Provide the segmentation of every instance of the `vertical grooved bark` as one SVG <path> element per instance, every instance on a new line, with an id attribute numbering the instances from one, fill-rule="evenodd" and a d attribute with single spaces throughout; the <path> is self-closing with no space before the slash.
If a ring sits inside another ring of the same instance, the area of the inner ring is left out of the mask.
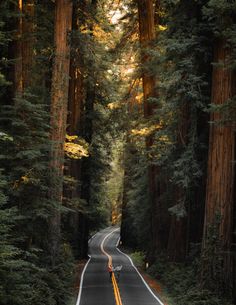
<path id="1" fill-rule="evenodd" d="M 208 237 L 209 237 L 209 227 L 216 224 L 216 218 L 218 214 L 220 218 L 218 234 L 219 241 L 222 253 L 223 265 L 223 280 L 226 286 L 231 285 L 232 279 L 232 257 L 230 252 L 232 240 L 232 221 L 234 198 L 233 199 L 234 176 L 235 136 L 234 129 L 231 122 L 225 122 L 221 125 L 220 122 L 223 118 L 223 110 L 211 112 L 211 120 L 213 123 L 210 127 L 209 149 L 208 162 L 208 174 L 206 196 L 205 219 L 204 227 L 203 250 L 206 246 Z M 216 105 L 224 105 L 235 93 L 235 76 L 233 71 L 226 65 L 231 53 L 230 47 L 226 45 L 225 40 L 219 40 L 215 43 L 214 50 L 214 62 L 218 64 L 213 66 L 212 93 L 212 103 Z M 204 267 L 208 268 L 210 276 L 213 278 L 214 266 L 210 266 L 213 262 L 208 262 L 209 265 Z"/>
<path id="2" fill-rule="evenodd" d="M 66 130 L 67 111 L 69 78 L 70 52 L 70 47 L 68 37 L 69 32 L 71 31 L 72 15 L 72 4 L 71 0 L 56 0 L 55 17 L 55 31 L 54 35 L 55 49 L 55 55 L 53 67 L 52 81 L 51 106 L 51 138 L 52 142 L 51 159 L 51 165 L 53 174 L 55 178 L 54 184 L 52 185 L 51 198 L 59 205 L 62 201 L 63 179 L 64 149 L 64 145 Z M 60 207 L 56 208 L 53 208 L 53 215 L 50 224 L 50 248 L 52 261 L 54 261 L 59 248 L 60 230 Z"/>
<path id="3" fill-rule="evenodd" d="M 141 49 L 141 63 L 144 67 L 142 73 L 143 86 L 144 104 L 144 117 L 147 118 L 151 117 L 154 111 L 154 104 L 150 103 L 149 98 L 158 96 L 155 89 L 156 85 L 156 80 L 154 76 L 149 74 L 146 70 L 145 66 L 150 60 L 150 56 L 146 53 L 147 49 L 151 47 L 156 37 L 155 29 L 155 25 L 154 6 L 153 0 L 137 0 L 138 4 L 139 26 L 139 33 Z M 163 226 L 162 228 L 163 223 L 161 219 L 162 216 L 161 213 L 163 210 L 161 206 L 160 195 L 161 188 L 160 183 L 158 180 L 158 173 L 160 170 L 157 166 L 153 165 L 149 165 L 148 172 L 148 183 L 149 187 L 148 192 L 150 197 L 152 213 L 151 216 L 152 220 L 151 221 L 152 238 L 151 252 L 149 256 L 150 260 L 154 259 L 156 252 L 161 250 L 163 246 L 163 238 L 162 234 Z M 151 135 L 146 138 L 146 145 L 148 152 L 153 144 L 153 135 Z M 156 1 L 156 7 L 159 8 L 159 3 L 160 2 Z M 155 22 L 158 22 L 157 17 Z"/>
<path id="4" fill-rule="evenodd" d="M 23 14 L 24 14 L 22 22 L 22 76 L 22 85 L 23 89 L 26 89 L 31 84 L 32 80 L 32 76 L 31 72 L 33 63 L 33 53 L 34 31 L 34 24 L 33 20 L 34 14 L 34 0 L 27 0 L 23 2 Z"/>
<path id="5" fill-rule="evenodd" d="M 22 76 L 23 78 L 22 53 L 22 36 L 23 30 L 22 26 L 23 22 L 22 20 L 23 8 L 23 0 L 19 0 L 18 2 L 17 11 L 19 15 L 17 19 L 17 32 L 15 40 L 15 56 L 14 75 L 14 92 L 16 96 L 18 95 L 22 95 L 23 91 L 23 81 Z"/>
<path id="6" fill-rule="evenodd" d="M 68 133 L 71 135 L 81 135 L 81 130 L 82 126 L 81 121 L 82 116 L 83 96 L 83 83 L 82 66 L 80 58 L 80 53 L 77 47 L 77 40 L 73 39 L 72 43 L 74 48 L 70 63 L 70 73 L 69 92 L 68 115 Z M 79 186 L 79 182 L 81 179 L 81 160 L 76 160 L 72 159 L 68 161 L 68 175 L 72 177 L 77 181 L 75 188 L 69 191 L 68 197 L 72 199 L 76 199 L 80 198 L 81 194 L 81 187 Z M 75 257 L 80 257 L 80 247 L 81 243 L 79 237 L 79 223 L 81 219 L 81 213 L 77 211 L 74 211 L 68 215 L 69 221 L 70 226 L 73 233 L 71 237 L 71 241 L 74 251 Z M 73 10 L 72 31 L 78 31 L 80 22 L 78 19 L 78 4 L 73 4 Z"/>

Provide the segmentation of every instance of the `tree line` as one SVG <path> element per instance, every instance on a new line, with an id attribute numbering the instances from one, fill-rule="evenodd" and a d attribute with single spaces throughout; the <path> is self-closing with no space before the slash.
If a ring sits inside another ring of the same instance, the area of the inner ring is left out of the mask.
<path id="1" fill-rule="evenodd" d="M 110 115 L 106 107 L 113 85 L 110 79 L 106 76 L 111 57 L 106 47 L 106 36 L 113 35 L 102 2 L 61 0 L 55 1 L 13 0 L 0 2 L 0 109 L 1 174 L 0 201 L 0 304 L 68 304 L 71 300 L 75 270 L 75 259 L 87 258 L 89 233 L 109 222 L 109 204 L 102 201 L 105 183 L 110 170 L 110 160 L 111 150 L 106 144 L 112 136 L 112 127 L 107 132 L 106 125 L 110 124 Z"/>
<path id="2" fill-rule="evenodd" d="M 134 61 L 136 65 L 136 84 L 132 87 L 128 97 L 128 116 L 134 119 L 128 127 L 124 166 L 125 170 L 122 213 L 121 238 L 124 245 L 144 250 L 148 264 L 156 266 L 149 269 L 157 276 L 161 276 L 164 259 L 166 272 L 176 276 L 169 268 L 182 268 L 185 273 L 190 265 L 193 271 L 193 282 L 185 277 L 187 285 L 177 292 L 186 295 L 175 299 L 177 304 L 220 304 L 221 300 L 206 297 L 207 292 L 201 293 L 205 288 L 220 297 L 225 296 L 235 303 L 235 133 L 235 64 L 235 2 L 223 1 L 162 1 L 140 0 L 135 7 L 130 5 L 127 17 L 137 34 L 135 39 L 131 27 L 125 32 L 130 38 L 130 44 L 125 46 L 135 54 L 138 43 L 140 50 Z M 170 284 L 182 286 L 169 279 L 170 291 L 175 289 Z M 143 98 L 143 108 L 139 104 L 140 90 Z M 141 77 L 142 87 L 137 82 Z M 194 292 L 193 286 L 197 287 Z"/>
<path id="3" fill-rule="evenodd" d="M 0 304 L 66 304 L 70 302 L 75 260 L 87 257 L 89 236 L 94 231 L 111 223 L 121 222 L 121 239 L 124 246 L 143 252 L 145 261 L 150 267 L 149 272 L 163 281 L 173 291 L 175 304 L 231 304 L 235 302 L 235 164 L 235 2 L 223 0 L 82 0 L 78 1 L 66 0 L 47 1 L 39 0 L 12 0 L 0 2 L 0 157 Z"/>

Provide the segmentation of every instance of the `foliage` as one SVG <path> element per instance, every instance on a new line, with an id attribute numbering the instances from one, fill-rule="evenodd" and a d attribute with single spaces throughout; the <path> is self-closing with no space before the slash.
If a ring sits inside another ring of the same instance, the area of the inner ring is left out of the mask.
<path id="1" fill-rule="evenodd" d="M 47 233 L 48 221 L 50 217 L 50 203 L 47 198 L 48 188 L 48 155 L 49 147 L 48 132 L 49 128 L 48 121 L 48 115 L 44 105 L 38 103 L 39 97 L 33 94 L 27 93 L 21 98 L 17 98 L 15 107 L 5 106 L 2 110 L 2 121 L 8 129 L 8 138 L 4 133 L 4 141 L 8 140 L 7 145 L 1 145 L 2 149 L 1 165 L 4 169 L 4 173 L 8 173 L 8 182 L 4 189 L 4 193 L 7 194 L 8 201 L 5 205 L 5 209 L 0 211 L 8 216 L 5 220 L 9 228 L 5 227 L 5 234 L 1 235 L 2 238 L 7 237 L 8 243 L 6 243 L 7 253 L 1 252 L 1 256 L 4 260 L 3 268 L 4 286 L 2 289 L 2 304 L 7 304 L 11 303 L 18 304 L 46 304 L 45 295 L 48 295 L 47 304 L 56 304 L 59 300 L 60 304 L 65 304 L 68 294 L 62 286 L 70 284 L 68 275 L 71 273 L 71 265 L 69 268 L 69 261 L 58 264 L 56 270 L 51 269 L 47 262 L 48 258 L 47 247 Z M 59 279 L 64 278 L 67 272 L 67 280 L 64 282 Z M 54 286 L 56 282 L 58 286 Z M 20 236 L 18 233 L 20 229 Z"/>
<path id="2" fill-rule="evenodd" d="M 135 266 L 140 267 L 144 267 L 145 258 L 145 254 L 144 253 L 140 251 L 135 251 L 137 252 L 134 252 L 130 255 L 135 265 Z"/>
<path id="3" fill-rule="evenodd" d="M 183 264 L 179 263 L 169 263 L 165 256 L 159 256 L 154 264 L 148 269 L 148 273 L 160 281 L 167 288 L 165 288 L 168 294 L 173 301 L 173 304 L 180 305 L 186 304 L 217 305 L 224 304 L 231 305 L 230 301 L 221 298 L 215 293 L 210 290 L 205 289 L 201 288 L 198 282 L 199 278 L 199 264 L 197 263 L 190 265 Z"/>
<path id="4" fill-rule="evenodd" d="M 204 242 L 203 250 L 201 254 L 201 283 L 203 287 L 206 287 L 217 293 L 221 292 L 222 293 L 226 292 L 229 288 L 228 285 L 224 285 L 223 258 L 225 254 L 221 246 L 219 235 L 219 230 L 221 218 L 219 213 L 216 213 L 213 223 L 207 227 L 207 233 Z"/>
<path id="5" fill-rule="evenodd" d="M 231 52 L 227 62 L 227 68 L 235 69 L 235 3 L 231 1 L 211 1 L 204 0 L 194 1 L 182 1 L 163 0 L 156 8 L 156 41 L 145 51 L 149 59 L 142 68 L 137 55 L 135 71 L 129 80 L 130 88 L 126 89 L 127 115 L 124 119 L 130 121 L 124 126 L 129 136 L 130 130 L 133 137 L 127 137 L 127 147 L 133 145 L 130 156 L 126 149 L 125 160 L 125 167 L 127 171 L 124 189 L 126 190 L 124 200 L 125 209 L 122 228 L 126 243 L 136 249 L 147 249 L 146 240 L 140 237 L 139 227 L 146 228 L 146 237 L 154 233 L 148 225 L 153 213 L 163 221 L 166 231 L 162 230 L 161 235 L 165 240 L 162 251 L 171 256 L 170 251 L 179 251 L 171 246 L 180 247 L 184 243 L 184 254 L 181 259 L 186 260 L 190 251 L 190 242 L 201 244 L 202 238 L 202 226 L 204 215 L 205 193 L 207 173 L 209 115 L 210 111 L 217 111 L 222 119 L 219 123 L 224 124 L 235 120 L 234 111 L 234 97 L 224 105 L 217 107 L 210 105 L 211 97 L 211 80 L 214 43 L 221 39 L 225 42 L 225 46 Z M 161 268 L 166 275 L 165 284 L 172 288 L 170 282 L 178 290 L 179 298 L 175 298 L 179 304 L 219 304 L 218 292 L 225 289 L 221 287 L 216 294 L 214 285 L 221 284 L 217 282 L 216 277 L 209 279 L 208 291 L 198 287 L 200 282 L 200 276 L 193 281 L 188 282 L 188 278 L 194 278 L 195 267 L 182 268 L 177 265 L 170 270 L 168 266 L 168 260 L 164 260 Z M 153 108 L 153 113 L 147 119 L 143 119 L 142 109 L 135 114 L 135 104 L 138 110 L 138 103 L 142 89 L 134 86 L 136 76 L 140 77 L 142 70 L 156 78 L 156 94 L 147 100 Z M 220 270 L 220 249 L 216 250 L 217 240 L 213 239 L 204 258 L 209 262 L 215 261 L 215 271 L 219 276 Z M 129 38 L 124 47 L 124 51 L 131 50 L 132 56 L 137 50 L 137 42 Z M 158 166 L 157 177 L 154 182 L 150 180 L 147 175 L 148 166 Z M 153 182 L 159 192 L 151 206 L 148 191 Z M 136 11 L 128 5 L 127 21 L 134 27 Z M 169 220 L 180 218 L 187 223 L 183 231 Z M 147 136 L 151 136 L 151 147 L 146 147 L 144 143 Z M 155 235 L 155 243 L 161 243 Z M 199 258 L 199 251 L 194 255 Z M 138 35 L 138 29 L 136 29 L 136 39 Z M 143 185 L 146 176 L 146 186 Z M 163 208 L 158 205 L 163 202 Z M 167 213 L 172 217 L 166 218 Z M 134 237 L 133 231 L 137 232 Z M 125 17 L 121 20 L 125 22 Z"/>
<path id="6" fill-rule="evenodd" d="M 48 200 L 49 186 L 49 149 L 50 145 L 49 136 L 49 93 L 48 82 L 50 78 L 50 47 L 53 48 L 52 43 L 53 28 L 51 22 L 53 18 L 53 6 L 41 4 L 37 5 L 35 11 L 37 17 L 34 21 L 37 25 L 37 42 L 34 47 L 35 59 L 31 76 L 32 84 L 30 88 L 25 89 L 22 95 L 15 94 L 12 81 L 12 73 L 15 62 L 13 46 L 15 42 L 15 37 L 18 14 L 14 10 L 15 1 L 5 1 L 0 3 L 0 33 L 1 39 L 0 62 L 0 101 L 1 105 L 0 140 L 1 153 L 0 162 L 1 173 L 0 198 L 0 305 L 10 304 L 21 305 L 35 304 L 40 305 L 66 304 L 71 293 L 72 281 L 73 258 L 68 243 L 61 251 L 57 264 L 52 268 L 49 258 L 48 233 L 48 223 L 51 216 L 50 211 L 52 203 Z"/>
<path id="7" fill-rule="evenodd" d="M 141 63 L 141 52 L 138 37 L 137 1 L 73 1 L 73 30 L 68 36 L 72 43 L 71 68 L 76 65 L 76 73 L 80 75 L 80 91 L 71 93 L 80 95 L 80 117 L 75 131 L 68 136 L 64 146 L 66 156 L 64 182 L 63 206 L 56 209 L 62 214 L 61 228 L 62 237 L 58 259 L 53 267 L 49 262 L 49 242 L 48 238 L 50 219 L 57 204 L 49 199 L 58 182 L 50 174 L 50 113 L 50 94 L 54 48 L 53 37 L 55 1 L 35 1 L 32 38 L 33 58 L 30 74 L 30 86 L 24 88 L 23 93 L 15 92 L 13 75 L 20 58 L 17 58 L 17 43 L 27 43 L 29 37 L 19 37 L 19 18 L 27 17 L 17 11 L 18 1 L 0 1 L 0 231 L 0 304 L 29 305 L 27 304 L 65 305 L 70 296 L 73 265 L 71 246 L 75 242 L 79 248 L 78 236 L 82 235 L 85 242 L 88 234 L 113 222 L 118 222 L 122 211 L 123 244 L 136 249 L 134 256 L 141 263 L 149 253 L 154 252 L 152 221 L 156 215 L 162 223 L 160 230 L 164 240 L 163 252 L 167 253 L 171 243 L 171 219 L 181 218 L 186 221 L 186 253 L 191 265 L 170 262 L 164 257 L 160 257 L 148 270 L 163 281 L 177 304 L 195 304 L 216 305 L 222 303 L 216 292 L 222 283 L 222 250 L 219 245 L 218 228 L 209 228 L 209 234 L 200 262 L 204 284 L 209 290 L 199 287 L 199 268 L 194 259 L 199 256 L 199 250 L 190 259 L 190 243 L 201 244 L 206 181 L 209 120 L 209 114 L 214 111 L 223 115 L 220 124 L 235 121 L 235 97 L 220 106 L 211 105 L 211 79 L 214 42 L 221 39 L 231 51 L 227 63 L 229 68 L 236 69 L 235 1 L 217 0 L 171 0 L 155 1 L 156 39 L 145 51 L 148 61 Z M 152 106 L 153 113 L 148 118 L 143 116 L 143 91 L 141 78 L 144 72 L 156 79 L 156 94 L 145 101 Z M 158 169 L 158 174 L 154 182 L 158 192 L 154 207 L 149 179 L 151 166 Z M 75 165 L 76 175 L 69 171 L 70 164 Z M 213 260 L 215 264 L 214 270 L 207 270 Z M 156 207 L 160 202 L 162 207 L 156 212 Z M 71 236 L 76 231 L 76 235 L 72 243 Z M 82 232 L 82 226 L 86 227 L 86 232 Z"/>
<path id="8" fill-rule="evenodd" d="M 64 145 L 64 149 L 65 153 L 66 156 L 73 159 L 80 159 L 83 157 L 88 157 L 88 143 L 83 139 L 79 139 L 78 136 L 76 136 L 66 135 L 66 141 Z"/>

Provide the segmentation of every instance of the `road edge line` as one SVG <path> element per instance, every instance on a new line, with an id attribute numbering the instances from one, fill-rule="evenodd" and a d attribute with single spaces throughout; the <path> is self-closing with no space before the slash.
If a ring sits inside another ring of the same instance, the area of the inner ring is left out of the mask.
<path id="1" fill-rule="evenodd" d="M 136 271 L 145 285 L 146 287 L 153 296 L 160 304 L 161 305 L 165 305 L 154 293 L 151 289 L 150 287 L 144 279 L 134 264 L 132 260 L 127 254 L 123 252 L 117 247 L 116 248 L 118 251 L 129 259 L 131 263 L 131 265 Z"/>
<path id="2" fill-rule="evenodd" d="M 89 238 L 88 243 L 89 244 L 96 235 L 98 232 L 97 232 Z"/>
<path id="3" fill-rule="evenodd" d="M 76 305 L 79 305 L 81 300 L 82 289 L 84 277 L 84 274 L 91 259 L 91 256 L 89 255 L 88 254 L 89 258 L 89 259 L 83 269 L 81 276 L 80 285 L 79 292 L 77 300 Z"/>

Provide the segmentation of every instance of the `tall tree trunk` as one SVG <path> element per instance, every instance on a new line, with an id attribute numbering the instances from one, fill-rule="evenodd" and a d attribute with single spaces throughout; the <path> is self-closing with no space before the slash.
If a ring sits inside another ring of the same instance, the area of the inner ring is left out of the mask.
<path id="1" fill-rule="evenodd" d="M 55 52 L 54 64 L 53 65 L 51 103 L 51 139 L 52 143 L 51 156 L 51 163 L 52 173 L 54 178 L 51 187 L 51 198 L 57 206 L 52 208 L 53 212 L 52 211 L 53 216 L 51 217 L 50 224 L 49 248 L 51 253 L 52 263 L 54 263 L 59 249 L 60 231 L 60 204 L 62 203 L 63 183 L 64 147 L 66 128 L 68 97 L 69 77 L 70 55 L 70 46 L 68 38 L 68 34 L 71 30 L 72 18 L 72 0 L 57 0 L 55 10 L 55 30 L 54 34 Z"/>
<path id="2" fill-rule="evenodd" d="M 16 37 L 14 43 L 15 51 L 14 49 L 15 57 L 14 55 L 15 60 L 14 71 L 14 95 L 17 96 L 22 95 L 23 91 L 23 63 L 22 58 L 23 60 L 22 47 L 22 43 L 23 23 L 23 16 L 22 18 L 23 10 L 23 0 L 18 0 L 18 2 L 17 11 L 19 15 L 17 19 L 17 28 Z"/>
<path id="3" fill-rule="evenodd" d="M 88 67 L 88 77 L 86 87 L 86 96 L 85 100 L 83 118 L 84 116 L 83 127 L 83 136 L 87 143 L 91 144 L 93 135 L 93 116 L 94 108 L 96 93 L 95 77 L 95 72 L 93 69 L 93 62 L 91 62 L 91 66 Z M 81 198 L 85 200 L 89 207 L 90 204 L 91 192 L 92 161 L 92 156 L 90 155 L 89 157 L 82 160 L 81 175 L 82 182 L 81 191 Z M 81 214 L 80 217 L 79 227 L 81 244 L 80 247 L 80 257 L 87 257 L 88 251 L 89 224 L 89 220 L 87 214 Z M 97 0 L 91 0 L 90 6 L 89 8 L 92 16 L 96 16 L 97 4 Z M 93 39 L 94 22 L 90 20 L 90 24 L 88 24 L 89 29 L 91 32 L 91 39 Z"/>
<path id="4" fill-rule="evenodd" d="M 73 46 L 73 53 L 71 57 L 70 66 L 70 75 L 69 92 L 68 115 L 68 133 L 71 135 L 78 135 L 82 134 L 82 122 L 83 100 L 84 96 L 83 89 L 83 79 L 82 64 L 80 58 L 80 52 L 76 45 L 78 41 L 74 38 L 72 42 Z M 75 211 L 69 214 L 69 221 L 71 228 L 72 232 L 71 241 L 75 256 L 79 258 L 80 252 L 80 248 L 81 242 L 79 238 L 80 234 L 79 229 L 79 223 L 81 218 L 83 217 L 79 211 Z M 81 189 L 79 186 L 79 182 L 81 179 L 81 160 L 77 160 L 71 159 L 68 165 L 68 174 L 72 177 L 77 181 L 76 186 L 68 195 L 70 199 L 77 199 L 81 197 Z M 81 23 L 78 19 L 78 4 L 73 4 L 73 10 L 72 31 L 78 31 Z"/>
<path id="5" fill-rule="evenodd" d="M 34 12 L 35 8 L 34 3 L 35 0 L 27 0 L 23 1 L 23 10 L 22 31 L 22 53 L 21 51 L 22 59 L 22 87 L 24 91 L 27 87 L 29 87 L 32 82 L 32 76 L 31 72 L 33 64 L 33 54 L 34 48 L 33 50 L 34 44 L 34 19 L 33 21 L 34 16 Z"/>
<path id="6" fill-rule="evenodd" d="M 215 277 L 217 273 L 216 268 L 220 268 L 216 264 L 214 257 L 206 257 L 209 245 L 209 240 L 214 239 L 213 235 L 217 234 L 219 249 L 214 249 L 221 253 L 210 253 L 214 255 L 220 255 L 222 262 L 221 266 L 222 270 L 221 274 L 223 284 L 227 287 L 232 287 L 232 255 L 231 251 L 233 231 L 233 219 L 234 191 L 235 133 L 231 121 L 220 123 L 223 118 L 222 110 L 211 112 L 211 122 L 209 144 L 208 169 L 205 214 L 203 245 L 203 270 L 204 268 L 203 281 L 207 271 L 208 279 L 218 281 Z M 213 66 L 212 87 L 212 104 L 220 106 L 224 104 L 235 95 L 235 76 L 233 71 L 229 69 L 228 64 L 231 52 L 230 48 L 223 39 L 219 39 L 215 44 L 214 49 L 214 62 L 218 64 Z"/>
<path id="7" fill-rule="evenodd" d="M 83 136 L 87 143 L 91 144 L 92 140 L 93 132 L 93 120 L 92 115 L 94 110 L 95 94 L 95 86 L 89 83 L 87 86 L 87 92 L 85 104 L 84 115 L 84 132 Z M 88 206 L 90 205 L 91 191 L 91 178 L 92 172 L 91 168 L 92 156 L 87 157 L 82 160 L 81 177 L 82 181 L 81 192 L 81 198 L 85 200 Z M 79 237 L 81 242 L 80 247 L 80 257 L 87 257 L 88 251 L 88 247 L 89 225 L 89 220 L 87 214 L 81 214 L 80 217 L 79 227 L 80 235 Z"/>
<path id="8" fill-rule="evenodd" d="M 155 37 L 154 9 L 153 0 L 138 0 L 139 27 L 139 34 L 140 42 L 142 50 L 141 59 L 142 65 L 146 64 L 149 60 L 148 54 L 145 54 L 145 48 L 149 48 L 154 41 Z M 152 104 L 148 102 L 148 98 L 155 96 L 155 80 L 154 76 L 147 73 L 147 72 L 143 71 L 142 75 L 143 83 L 144 105 L 144 116 L 147 118 L 153 114 L 153 108 Z"/>
<path id="9" fill-rule="evenodd" d="M 29 86 L 32 80 L 30 73 L 32 68 L 33 60 L 33 41 L 34 24 L 33 20 L 34 14 L 34 0 L 18 0 L 17 10 L 18 14 L 17 21 L 17 32 L 14 43 L 14 56 L 15 60 L 14 71 L 14 90 L 15 96 L 21 96 L 26 88 Z"/>
<path id="10" fill-rule="evenodd" d="M 233 276 L 233 283 L 232 287 L 233 295 L 233 304 L 236 304 L 236 204 L 234 204 L 234 208 L 233 215 L 234 215 L 233 222 L 233 235 L 232 246 L 233 260 L 232 264 L 233 264 L 232 272 Z M 234 197 L 236 194 L 236 178 L 234 181 Z M 235 155 L 235 159 L 236 161 L 236 157 Z M 235 139 L 236 141 L 236 138 Z"/>
<path id="11" fill-rule="evenodd" d="M 161 210 L 160 195 L 160 181 L 158 181 L 158 174 L 159 170 L 157 166 L 153 165 L 149 165 L 148 172 L 148 181 L 149 187 L 148 191 L 150 198 L 152 209 L 152 226 L 151 224 L 152 232 L 152 239 L 151 252 L 149 256 L 149 260 L 153 260 L 156 253 L 159 250 L 163 247 L 162 243 L 161 228 Z M 156 37 L 155 30 L 155 20 L 158 22 L 157 18 L 155 19 L 154 12 L 154 5 L 153 0 L 137 0 L 138 4 L 139 26 L 139 33 L 141 48 L 141 61 L 142 65 L 146 64 L 151 60 L 147 53 L 145 49 L 150 48 Z M 147 73 L 143 68 L 142 76 L 143 84 L 144 106 L 144 117 L 148 119 L 152 116 L 155 107 L 149 102 L 148 98 L 157 96 L 157 93 L 155 89 L 156 84 L 156 80 L 154 76 Z M 153 144 L 153 135 L 151 135 L 146 138 L 146 145 L 148 152 Z M 159 3 L 156 1 L 156 7 L 159 8 Z"/>

